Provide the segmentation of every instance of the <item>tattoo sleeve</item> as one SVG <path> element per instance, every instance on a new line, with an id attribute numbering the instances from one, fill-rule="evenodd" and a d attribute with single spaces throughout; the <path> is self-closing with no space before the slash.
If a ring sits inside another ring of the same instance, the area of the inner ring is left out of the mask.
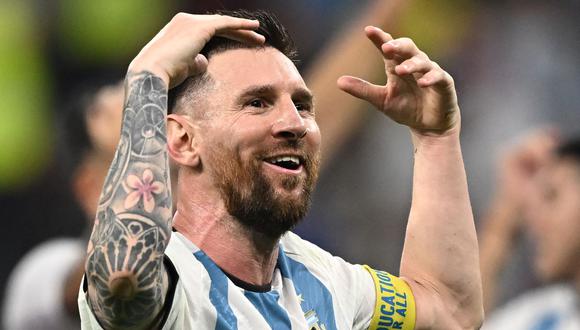
<path id="1" fill-rule="evenodd" d="M 167 87 L 161 79 L 148 72 L 134 74 L 129 73 L 126 79 L 126 96 L 120 141 L 101 194 L 93 231 L 89 242 L 86 269 L 86 276 L 89 287 L 89 301 L 98 320 L 106 328 L 130 328 L 151 325 L 162 309 L 167 291 L 167 276 L 163 263 L 164 251 L 169 241 L 171 230 L 172 205 L 166 138 Z"/>

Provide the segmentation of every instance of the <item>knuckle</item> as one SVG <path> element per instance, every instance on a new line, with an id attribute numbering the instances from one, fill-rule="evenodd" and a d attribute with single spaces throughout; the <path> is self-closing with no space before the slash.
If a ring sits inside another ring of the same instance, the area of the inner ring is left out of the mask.
<path id="1" fill-rule="evenodd" d="M 401 37 L 403 38 L 399 38 L 400 43 L 406 46 L 415 46 L 414 41 L 408 37 Z"/>
<path id="2" fill-rule="evenodd" d="M 443 70 L 442 71 L 443 79 L 450 83 L 452 85 L 454 85 L 454 78 L 447 72 Z"/>
<path id="3" fill-rule="evenodd" d="M 176 14 L 175 14 L 173 18 L 175 20 L 184 20 L 188 18 L 192 15 L 184 12 L 180 12 Z"/>

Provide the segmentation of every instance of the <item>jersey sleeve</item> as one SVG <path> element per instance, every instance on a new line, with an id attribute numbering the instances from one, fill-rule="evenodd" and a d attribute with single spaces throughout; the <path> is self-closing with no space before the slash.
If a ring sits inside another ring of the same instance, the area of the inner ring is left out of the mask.
<path id="1" fill-rule="evenodd" d="M 389 330 L 394 329 L 413 330 L 415 326 L 415 319 L 416 313 L 414 296 L 408 284 L 403 280 L 387 272 L 375 270 L 365 264 L 364 268 L 370 275 L 374 284 L 375 294 L 374 309 L 370 322 L 369 329 L 374 330 Z"/>

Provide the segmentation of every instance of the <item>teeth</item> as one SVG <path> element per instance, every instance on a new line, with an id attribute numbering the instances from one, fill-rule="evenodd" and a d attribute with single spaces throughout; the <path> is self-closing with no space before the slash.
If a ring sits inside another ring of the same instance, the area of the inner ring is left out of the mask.
<path id="1" fill-rule="evenodd" d="M 300 165 L 300 160 L 298 157 L 294 156 L 278 156 L 280 157 L 275 157 L 271 159 L 272 164 L 273 163 L 286 162 L 292 162 L 298 165 L 299 163 Z"/>

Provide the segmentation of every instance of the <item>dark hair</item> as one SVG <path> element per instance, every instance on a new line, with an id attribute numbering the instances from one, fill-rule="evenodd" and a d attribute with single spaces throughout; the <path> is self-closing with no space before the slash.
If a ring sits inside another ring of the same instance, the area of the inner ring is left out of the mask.
<path id="1" fill-rule="evenodd" d="M 92 141 L 88 131 L 88 118 L 89 114 L 93 109 L 99 93 L 108 87 L 117 86 L 121 80 L 120 75 L 114 72 L 82 81 L 70 92 L 70 96 L 64 101 L 57 114 L 56 121 L 58 147 L 57 154 L 59 164 L 64 174 L 69 175 L 73 173 L 83 160 L 86 155 L 94 151 L 94 141 Z"/>
<path id="2" fill-rule="evenodd" d="M 63 172 L 69 175 L 78 167 L 81 161 L 94 147 L 87 132 L 87 120 L 86 120 L 88 109 L 95 99 L 95 95 L 98 89 L 95 86 L 80 93 L 74 93 L 75 97 L 72 99 L 63 107 L 57 122 L 59 147 L 58 151 L 59 157 Z"/>
<path id="3" fill-rule="evenodd" d="M 216 12 L 207 14 L 218 14 L 241 18 L 251 19 L 259 21 L 260 25 L 256 32 L 264 36 L 265 40 L 264 45 L 257 46 L 226 38 L 217 36 L 212 38 L 204 47 L 200 53 L 204 55 L 209 60 L 211 56 L 229 50 L 244 48 L 258 48 L 271 47 L 278 50 L 292 61 L 296 61 L 297 55 L 297 51 L 294 42 L 288 32 L 275 15 L 269 12 L 261 10 L 252 11 L 244 10 L 229 11 L 221 10 Z M 168 108 L 170 112 L 173 112 L 178 99 L 190 94 L 211 79 L 207 74 L 203 74 L 187 78 L 183 83 L 169 91 L 168 102 Z"/>
<path id="4" fill-rule="evenodd" d="M 576 137 L 568 140 L 562 143 L 556 150 L 556 154 L 561 158 L 571 158 L 580 163 L 580 137 Z"/>

